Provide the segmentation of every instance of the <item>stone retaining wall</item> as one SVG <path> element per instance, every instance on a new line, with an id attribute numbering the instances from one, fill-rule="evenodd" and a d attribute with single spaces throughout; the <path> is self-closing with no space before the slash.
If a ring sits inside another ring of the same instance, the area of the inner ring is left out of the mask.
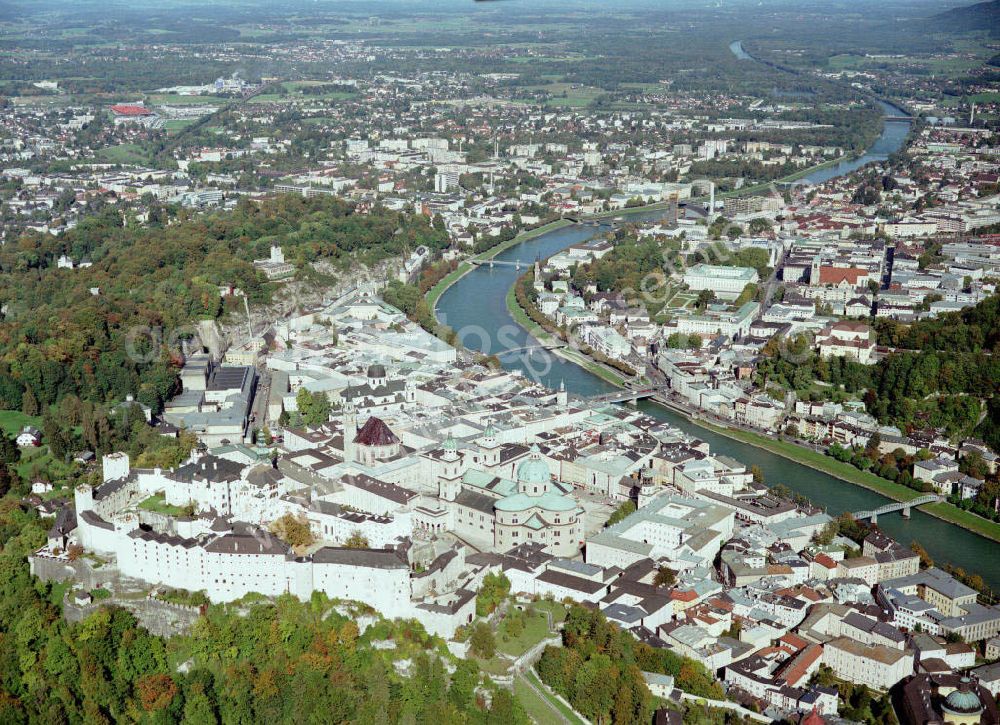
<path id="1" fill-rule="evenodd" d="M 132 612 L 143 626 L 153 634 L 166 637 L 186 632 L 200 616 L 200 607 L 180 605 L 153 598 L 133 599 L 124 599 L 113 596 L 111 598 L 83 605 L 75 604 L 68 599 L 64 601 L 63 608 L 64 615 L 69 622 L 79 622 L 103 606 L 110 605 L 119 606 Z"/>

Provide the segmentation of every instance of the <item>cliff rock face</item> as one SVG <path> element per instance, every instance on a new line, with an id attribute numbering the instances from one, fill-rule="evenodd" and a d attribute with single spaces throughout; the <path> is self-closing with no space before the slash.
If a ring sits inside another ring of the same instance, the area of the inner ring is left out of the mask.
<path id="1" fill-rule="evenodd" d="M 197 323 L 197 328 L 198 336 L 202 344 L 206 346 L 214 359 L 219 360 L 226 349 L 223 344 L 223 337 L 219 326 L 215 320 L 202 320 Z"/>

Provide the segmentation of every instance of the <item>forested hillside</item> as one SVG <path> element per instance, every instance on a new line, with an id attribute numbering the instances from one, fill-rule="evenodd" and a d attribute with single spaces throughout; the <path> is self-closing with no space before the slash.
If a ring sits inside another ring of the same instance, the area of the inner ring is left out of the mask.
<path id="1" fill-rule="evenodd" d="M 765 348 L 765 357 L 758 369 L 758 381 L 798 391 L 801 397 L 843 397 L 844 393 L 862 396 L 869 411 L 883 423 L 898 426 L 904 431 L 929 427 L 941 428 L 955 438 L 973 435 L 983 438 L 994 450 L 1000 450 L 1000 297 L 994 296 L 969 309 L 906 325 L 888 320 L 876 320 L 878 343 L 897 349 L 872 367 L 842 359 L 825 359 L 808 352 L 808 340 L 773 340 Z"/>
<path id="2" fill-rule="evenodd" d="M 305 199 L 295 196 L 281 196 L 258 204 L 245 199 L 232 211 L 191 217 L 183 210 L 167 210 L 152 203 L 149 226 L 136 225 L 116 205 L 101 205 L 76 228 L 59 237 L 40 234 L 27 235 L 0 248 L 0 299 L 4 312 L 0 326 L 0 409 L 21 409 L 27 396 L 34 400 L 29 405 L 42 409 L 68 395 L 99 403 L 121 401 L 130 393 L 156 411 L 177 388 L 176 361 L 161 349 L 139 362 L 125 352 L 128 336 L 134 328 L 161 328 L 167 332 L 198 320 L 215 320 L 241 301 L 220 296 L 220 285 L 239 287 L 253 303 L 268 302 L 273 288 L 253 266 L 252 259 L 267 257 L 271 243 L 281 244 L 287 260 L 297 264 L 300 275 L 316 274 L 307 263 L 323 259 L 346 271 L 355 262 L 372 264 L 424 244 L 436 249 L 446 245 L 446 233 L 434 228 L 426 217 L 376 209 L 368 214 L 358 214 L 352 204 L 330 198 Z M 70 270 L 56 268 L 56 260 L 65 253 L 78 262 L 88 257 L 94 265 Z"/>
<path id="3" fill-rule="evenodd" d="M 904 422 L 926 420 L 929 424 L 950 427 L 980 436 L 995 450 L 1000 451 L 1000 296 L 994 295 L 971 308 L 906 325 L 885 321 L 877 326 L 879 343 L 902 349 L 879 364 L 871 398 L 875 415 Z M 978 404 L 978 399 L 985 402 L 985 411 Z"/>
<path id="4" fill-rule="evenodd" d="M 381 722 L 515 724 L 528 723 L 522 707 L 507 690 L 495 689 L 489 707 L 475 693 L 481 676 L 473 661 L 459 661 L 450 676 L 440 656 L 444 643 L 428 636 L 418 624 L 380 622 L 362 635 L 353 619 L 340 615 L 321 594 L 306 604 L 285 596 L 273 604 L 262 600 L 239 608 L 211 607 L 190 634 L 166 640 L 150 635 L 127 610 L 105 608 L 79 624 L 67 625 L 53 601 L 61 591 L 30 578 L 26 556 L 45 541 L 45 524 L 18 505 L 19 491 L 0 501 L 0 723 L 132 723 L 209 725 L 213 724 Z M 393 666 L 394 659 L 413 659 L 409 677 L 399 677 Z M 374 650 L 369 643 L 376 639 L 393 639 L 393 649 Z"/>

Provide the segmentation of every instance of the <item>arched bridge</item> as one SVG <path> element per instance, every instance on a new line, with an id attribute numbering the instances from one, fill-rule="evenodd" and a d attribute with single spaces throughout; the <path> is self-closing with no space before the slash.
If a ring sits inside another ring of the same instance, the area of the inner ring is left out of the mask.
<path id="1" fill-rule="evenodd" d="M 566 343 L 560 342 L 558 343 L 553 343 L 529 345 L 501 350 L 496 352 L 497 356 L 502 357 L 510 354 L 530 352 L 541 351 L 549 351 L 567 347 Z"/>
<path id="2" fill-rule="evenodd" d="M 487 266 L 491 268 L 495 266 L 502 266 L 513 267 L 519 270 L 523 267 L 527 268 L 531 266 L 531 263 L 518 260 L 512 261 L 496 260 L 492 258 L 485 260 L 472 259 L 468 261 L 473 265 L 480 266 Z"/>
<path id="3" fill-rule="evenodd" d="M 606 404 L 630 402 L 653 397 L 661 390 L 656 387 L 648 387 L 644 388 L 631 389 L 618 391 L 598 396 L 593 396 L 586 399 L 590 402 Z"/>
<path id="4" fill-rule="evenodd" d="M 859 511 L 852 514 L 854 518 L 859 520 L 870 519 L 872 524 L 877 523 L 877 516 L 890 513 L 898 511 L 902 511 L 904 518 L 909 518 L 911 509 L 925 504 L 938 502 L 942 500 L 941 496 L 932 494 L 928 494 L 906 502 L 894 502 L 872 510 Z"/>

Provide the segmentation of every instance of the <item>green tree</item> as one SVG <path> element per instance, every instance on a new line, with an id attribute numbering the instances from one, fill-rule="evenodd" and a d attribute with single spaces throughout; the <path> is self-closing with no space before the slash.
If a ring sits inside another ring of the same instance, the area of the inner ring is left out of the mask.
<path id="1" fill-rule="evenodd" d="M 605 524 L 606 527 L 611 526 L 623 520 L 636 511 L 636 505 L 634 501 L 630 500 L 626 500 L 612 513 Z"/>
<path id="2" fill-rule="evenodd" d="M 484 578 L 476 599 L 476 612 L 478 616 L 486 616 L 492 613 L 508 596 L 511 586 L 510 580 L 501 572 L 495 573 L 490 572 Z"/>
<path id="3" fill-rule="evenodd" d="M 296 401 L 299 413 L 304 423 L 309 426 L 316 427 L 326 423 L 329 419 L 332 408 L 329 399 L 325 393 L 319 392 L 312 392 L 304 388 L 300 388 L 296 395 Z"/>
<path id="4" fill-rule="evenodd" d="M 490 659 L 495 655 L 496 649 L 496 642 L 493 630 L 487 622 L 479 621 L 474 624 L 472 630 L 469 641 L 471 653 L 482 659 Z"/>
<path id="5" fill-rule="evenodd" d="M 661 565 L 658 569 L 653 582 L 654 586 L 659 587 L 672 587 L 676 581 L 676 572 L 669 568 Z"/>
<path id="6" fill-rule="evenodd" d="M 360 530 L 355 530 L 345 542 L 344 545 L 346 548 L 359 549 L 364 549 L 369 548 L 369 540 L 364 536 Z"/>

